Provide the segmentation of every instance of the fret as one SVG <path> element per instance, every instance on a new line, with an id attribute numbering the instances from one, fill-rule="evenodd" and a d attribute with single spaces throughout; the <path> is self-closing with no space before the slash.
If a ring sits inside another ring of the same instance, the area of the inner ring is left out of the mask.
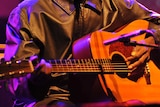
<path id="1" fill-rule="evenodd" d="M 99 65 L 102 66 L 102 67 L 105 73 L 106 72 L 112 72 L 117 71 L 121 69 L 123 70 L 127 70 L 127 65 L 124 63 L 115 63 L 117 62 L 112 63 L 110 60 L 106 59 L 70 59 L 68 60 L 55 60 L 51 61 L 51 63 L 53 67 L 52 70 L 53 68 L 53 72 L 68 72 L 66 71 L 71 72 L 99 72 L 101 71 L 99 67 Z"/>

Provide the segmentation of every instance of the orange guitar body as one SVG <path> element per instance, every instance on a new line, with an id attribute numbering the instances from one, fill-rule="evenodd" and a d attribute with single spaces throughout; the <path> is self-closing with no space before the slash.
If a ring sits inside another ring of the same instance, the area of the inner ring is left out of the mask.
<path id="1" fill-rule="evenodd" d="M 133 48 L 132 46 L 126 46 L 122 43 L 120 42 L 116 42 L 108 45 L 104 45 L 104 42 L 113 38 L 115 38 L 121 35 L 129 33 L 134 31 L 143 29 L 146 30 L 148 29 L 148 22 L 144 20 L 136 20 L 131 23 L 126 25 L 125 27 L 114 33 L 111 32 L 99 31 L 94 32 L 79 40 L 84 42 L 78 45 L 75 42 L 75 47 L 73 47 L 73 51 L 77 51 L 77 46 L 83 48 L 84 50 L 79 55 L 81 56 L 72 55 L 76 58 L 86 58 L 100 59 L 107 58 L 112 59 L 113 55 L 118 55 L 124 58 L 124 59 L 130 55 Z M 136 100 L 140 100 L 146 103 L 149 103 L 160 102 L 160 70 L 156 67 L 152 61 L 149 61 L 148 65 L 149 65 L 150 76 L 151 84 L 147 84 L 146 81 L 145 77 L 143 77 L 139 78 L 137 82 L 132 81 L 127 78 L 123 78 L 119 77 L 116 73 L 112 74 L 104 74 L 105 80 L 107 84 L 107 85 L 111 90 L 116 98 L 119 102 L 136 99 Z M 144 39 L 145 38 L 145 34 L 144 34 L 131 38 L 131 40 L 139 41 Z M 107 95 L 107 92 L 105 88 L 104 83 L 102 80 L 101 76 L 99 76 L 100 81 L 103 88 Z M 82 55 L 84 56 L 86 57 L 82 57 Z"/>

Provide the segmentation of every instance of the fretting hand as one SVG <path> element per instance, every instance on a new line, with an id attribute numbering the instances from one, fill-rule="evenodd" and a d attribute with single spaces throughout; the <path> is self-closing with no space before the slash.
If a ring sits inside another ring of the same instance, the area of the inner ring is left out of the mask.
<path id="1" fill-rule="evenodd" d="M 52 72 L 52 68 L 51 64 L 47 62 L 43 59 L 42 58 L 39 64 L 37 64 L 36 69 L 38 69 L 42 72 L 48 75 Z"/>

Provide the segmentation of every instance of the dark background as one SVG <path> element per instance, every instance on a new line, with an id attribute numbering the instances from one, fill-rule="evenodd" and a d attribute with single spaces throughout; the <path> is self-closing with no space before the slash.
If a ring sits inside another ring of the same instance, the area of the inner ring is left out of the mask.
<path id="1" fill-rule="evenodd" d="M 5 27 L 7 20 L 9 14 L 14 7 L 16 7 L 16 5 L 20 2 L 22 1 L 20 0 L 0 0 L 0 44 L 4 44 L 5 42 Z M 5 86 L 4 82 L 0 81 L 0 107 L 11 107 L 12 103 L 13 103 L 12 100 L 12 99 L 9 94 L 5 89 L 6 86 Z M 140 2 L 150 9 L 151 9 L 159 13 L 160 13 L 160 0 L 137 0 Z"/>

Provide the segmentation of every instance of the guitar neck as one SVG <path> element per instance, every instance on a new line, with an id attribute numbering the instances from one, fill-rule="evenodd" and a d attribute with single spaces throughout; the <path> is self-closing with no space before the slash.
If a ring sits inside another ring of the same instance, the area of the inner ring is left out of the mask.
<path id="1" fill-rule="evenodd" d="M 98 73 L 102 72 L 106 73 L 115 72 L 129 72 L 129 71 L 126 64 L 123 62 L 112 62 L 111 60 L 107 59 L 70 59 L 68 60 L 51 60 L 50 62 L 52 65 L 53 72 L 94 72 Z"/>
<path id="2" fill-rule="evenodd" d="M 48 62 L 52 65 L 52 69 L 53 73 L 55 72 L 64 73 L 69 72 L 73 73 L 78 72 L 76 73 L 81 72 L 86 73 L 84 72 L 106 73 L 123 72 L 131 72 L 127 69 L 127 65 L 123 62 L 114 62 L 108 59 L 72 59 L 66 60 L 68 59 L 64 59 L 62 60 L 48 60 Z M 34 64 L 27 60 L 23 60 L 25 61 L 17 61 L 14 63 L 4 63 L 0 65 L 0 71 L 6 71 L 0 73 L 0 79 L 5 79 L 22 76 L 29 73 L 34 72 Z"/>

